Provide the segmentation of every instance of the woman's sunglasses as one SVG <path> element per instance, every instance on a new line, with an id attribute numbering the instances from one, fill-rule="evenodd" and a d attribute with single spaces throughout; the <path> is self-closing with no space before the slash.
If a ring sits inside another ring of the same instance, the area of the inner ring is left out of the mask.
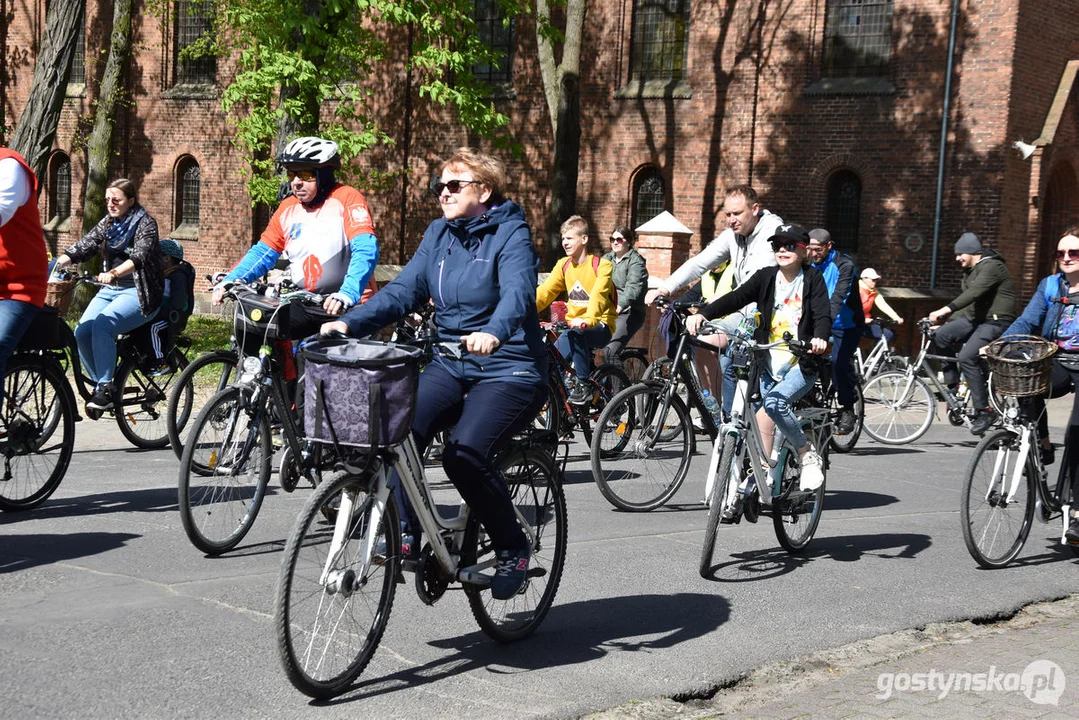
<path id="1" fill-rule="evenodd" d="M 781 251 L 796 252 L 799 247 L 805 247 L 798 243 L 791 241 L 785 242 L 773 242 L 772 245 L 773 252 L 777 253 Z"/>
<path id="2" fill-rule="evenodd" d="M 437 181 L 432 181 L 430 188 L 431 192 L 436 196 L 440 196 L 444 190 L 448 190 L 450 194 L 455 194 L 459 193 L 464 185 L 471 184 L 480 184 L 482 181 L 474 180 L 461 180 L 455 179 L 447 182 Z"/>
<path id="3" fill-rule="evenodd" d="M 312 170 L 287 170 L 287 177 L 290 182 L 298 177 L 303 181 L 308 182 L 316 180 L 316 173 Z"/>
<path id="4" fill-rule="evenodd" d="M 1072 248 L 1074 249 L 1058 250 L 1055 253 L 1055 259 L 1059 261 L 1067 257 L 1073 260 L 1079 260 L 1079 249 Z"/>
<path id="5" fill-rule="evenodd" d="M 612 243 L 618 242 L 621 243 L 627 242 L 625 238 L 621 236 L 611 236 L 610 241 Z"/>

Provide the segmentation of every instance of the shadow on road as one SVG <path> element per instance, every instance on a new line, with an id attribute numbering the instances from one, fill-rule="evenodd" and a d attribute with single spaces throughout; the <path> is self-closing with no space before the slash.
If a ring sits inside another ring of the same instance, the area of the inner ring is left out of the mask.
<path id="1" fill-rule="evenodd" d="M 178 512 L 176 488 L 155 488 L 91 494 L 74 497 L 53 498 L 33 511 L 33 518 L 43 519 L 117 512 Z"/>
<path id="2" fill-rule="evenodd" d="M 840 510 L 851 510 L 864 509 L 887 506 L 899 502 L 898 497 L 881 493 L 845 489 L 838 491 L 829 490 L 826 494 L 823 508 L 825 513 Z"/>
<path id="3" fill-rule="evenodd" d="M 853 449 L 847 454 L 854 456 L 881 456 L 911 454 L 920 454 L 926 451 L 920 447 L 902 446 L 904 447 L 886 446 L 875 444 L 867 446 L 860 446 Z M 835 454 L 831 454 L 833 459 L 838 456 Z"/>
<path id="4" fill-rule="evenodd" d="M 815 537 L 803 554 L 793 555 L 780 548 L 733 553 L 728 561 L 712 566 L 711 579 L 720 582 L 752 582 L 765 580 L 786 574 L 819 559 L 826 559 L 843 562 L 853 562 L 869 555 L 879 558 L 912 559 L 931 545 L 931 539 L 928 535 L 908 533 L 827 537 Z"/>
<path id="5" fill-rule="evenodd" d="M 483 669 L 496 674 L 509 675 L 558 666 L 575 665 L 594 661 L 616 652 L 642 652 L 675 646 L 713 631 L 730 619 L 730 603 L 714 594 L 681 593 L 672 595 L 641 595 L 606 598 L 554 606 L 541 627 L 532 637 L 515 644 L 498 644 L 481 632 L 432 642 L 435 647 L 457 651 L 454 655 L 379 678 L 368 678 L 348 694 L 327 702 L 311 702 L 317 705 L 351 702 L 437 682 L 458 674 Z"/>
<path id="6" fill-rule="evenodd" d="M 71 534 L 41 534 L 7 535 L 3 538 L 4 552 L 0 560 L 0 574 L 21 571 L 33 567 L 90 556 L 110 551 L 122 546 L 129 541 L 143 536 L 130 533 L 73 533 Z"/>

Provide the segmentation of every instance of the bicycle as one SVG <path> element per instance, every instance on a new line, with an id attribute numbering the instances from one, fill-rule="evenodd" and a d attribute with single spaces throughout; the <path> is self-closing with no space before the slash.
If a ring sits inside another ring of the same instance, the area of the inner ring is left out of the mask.
<path id="1" fill-rule="evenodd" d="M 630 385 L 629 379 L 623 370 L 609 364 L 604 364 L 594 369 L 586 380 L 577 379 L 571 362 L 560 353 L 556 345 L 559 333 L 570 329 L 566 322 L 541 323 L 544 330 L 544 342 L 548 357 L 548 376 L 547 381 L 548 401 L 540 411 L 535 422 L 537 428 L 550 431 L 563 440 L 572 438 L 574 429 L 580 428 L 587 444 L 591 445 L 593 438 L 593 425 L 608 402 L 615 394 Z M 573 403 L 569 402 L 570 392 L 566 381 L 571 378 L 570 382 L 584 382 L 586 387 L 587 403 Z"/>
<path id="2" fill-rule="evenodd" d="M 730 336 L 732 362 L 738 379 L 730 421 L 723 424 L 720 436 L 714 444 L 706 481 L 706 492 L 709 508 L 699 565 L 699 574 L 706 579 L 710 578 L 717 530 L 720 522 L 739 523 L 742 517 L 755 524 L 763 514 L 771 515 L 777 539 L 788 552 L 794 554 L 805 549 L 814 536 L 822 512 L 826 480 L 816 489 L 803 491 L 798 488 L 801 472 L 797 449 L 776 429 L 771 456 L 765 454 L 754 403 L 760 401 L 759 391 L 749 387 L 759 376 L 758 364 L 770 349 L 787 345 L 796 358 L 808 355 L 808 344 L 795 340 L 787 333 L 782 341 L 758 343 L 752 339 L 750 327 Z M 831 430 L 831 420 L 828 408 L 814 405 L 810 395 L 798 405 L 798 416 L 809 442 L 822 453 L 822 471 L 826 477 L 828 440 Z"/>
<path id="3" fill-rule="evenodd" d="M 713 440 L 718 437 L 719 428 L 713 415 L 705 408 L 701 386 L 690 356 L 690 348 L 700 348 L 715 353 L 719 349 L 684 331 L 684 321 L 694 304 L 687 302 L 674 302 L 672 328 L 679 338 L 671 361 L 655 366 L 666 370 L 658 370 L 647 379 L 614 395 L 600 414 L 591 446 L 591 461 L 593 478 L 605 499 L 618 509 L 631 512 L 644 512 L 660 507 L 676 494 L 685 479 L 696 445 L 694 428 L 690 420 L 689 408 L 697 408 L 705 433 Z"/>
<path id="4" fill-rule="evenodd" d="M 868 381 L 863 389 L 865 407 L 864 430 L 874 439 L 885 444 L 898 445 L 915 441 L 927 432 L 936 414 L 936 396 L 947 404 L 947 418 L 952 425 L 970 427 L 974 410 L 969 394 L 954 393 L 939 380 L 936 373 L 927 368 L 926 359 L 956 363 L 955 357 L 928 354 L 932 336 L 932 324 L 926 317 L 917 322 L 922 335 L 921 348 L 916 360 L 901 372 L 883 372 Z M 994 388 L 994 381 L 991 373 L 988 382 L 990 403 L 1000 416 L 1001 407 L 1000 399 Z"/>
<path id="5" fill-rule="evenodd" d="M 1001 387 L 1004 408 L 1002 426 L 986 434 L 979 443 L 966 469 L 961 497 L 961 526 L 966 547 L 977 563 L 984 568 L 1002 568 L 1011 563 L 1022 550 L 1034 520 L 1047 524 L 1059 517 L 1062 521 L 1060 542 L 1069 546 L 1079 556 L 1079 547 L 1068 544 L 1065 535 L 1069 524 L 1070 506 L 1061 499 L 1067 479 L 1050 489 L 1047 469 L 1038 450 L 1037 417 L 1028 417 L 1026 404 L 1020 401 L 1024 397 L 1043 394 L 1047 391 L 1053 352 L 1047 352 L 1044 357 L 1030 363 L 1016 363 L 1029 366 L 1031 382 L 1024 387 L 1013 378 L 1002 376 Z M 1031 339 L 1054 351 L 1052 344 L 1039 338 Z M 998 347 L 1015 342 L 1011 339 L 990 344 Z M 986 355 L 987 361 L 993 366 L 994 356 Z"/>
<path id="6" fill-rule="evenodd" d="M 889 345 L 883 332 L 872 348 L 864 357 L 860 345 L 856 350 L 853 364 L 858 382 L 862 384 L 883 372 L 901 372 L 905 370 L 909 363 L 906 357 L 896 354 Z M 892 324 L 881 318 L 874 318 L 871 323 L 877 325 Z"/>
<path id="7" fill-rule="evenodd" d="M 497 601 L 489 595 L 495 551 L 480 524 L 462 502 L 453 518 L 440 515 L 411 432 L 406 426 L 402 431 L 386 430 L 384 446 L 372 440 L 373 448 L 337 452 L 347 460 L 333 479 L 325 481 L 308 500 L 288 538 L 275 593 L 274 622 L 280 659 L 287 676 L 296 689 L 314 698 L 329 698 L 346 690 L 367 666 L 387 625 L 401 570 L 414 570 L 416 590 L 424 604 L 436 603 L 453 583 L 460 583 L 480 628 L 498 642 L 512 642 L 530 635 L 547 615 L 560 583 L 567 545 L 567 513 L 561 473 L 550 453 L 558 438 L 549 431 L 528 430 L 494 460 L 506 479 L 520 523 L 532 546 L 532 560 L 525 585 L 511 600 Z M 416 511 L 427 543 L 412 567 L 401 558 L 399 514 L 389 485 L 391 469 L 396 470 L 406 493 Z M 460 356 L 458 344 L 441 343 L 439 349 Z M 334 518 L 328 526 L 322 519 L 327 516 Z M 340 434 L 331 430 L 335 445 Z"/>
<path id="8" fill-rule="evenodd" d="M 256 289 L 240 284 L 228 284 L 224 296 L 235 301 L 233 322 L 238 370 L 236 381 L 215 394 L 198 413 L 184 446 L 179 469 L 178 504 L 185 533 L 194 546 L 210 556 L 232 550 L 250 530 L 261 507 L 268 486 L 274 454 L 270 423 L 279 424 L 284 448 L 280 462 L 279 481 L 284 491 L 292 493 L 303 478 L 313 487 L 318 486 L 321 473 L 332 461 L 319 447 L 308 444 L 297 421 L 292 398 L 299 395 L 285 371 L 291 359 L 288 325 L 289 306 L 296 302 L 321 306 L 322 296 L 300 290 L 274 297 L 260 296 Z"/>

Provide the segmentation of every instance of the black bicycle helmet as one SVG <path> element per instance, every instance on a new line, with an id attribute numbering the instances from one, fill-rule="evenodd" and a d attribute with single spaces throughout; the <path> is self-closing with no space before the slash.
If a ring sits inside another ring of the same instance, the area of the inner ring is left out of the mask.
<path id="1" fill-rule="evenodd" d="M 288 143 L 278 159 L 278 163 L 283 166 L 298 165 L 312 166 L 317 168 L 326 167 L 336 169 L 341 166 L 341 161 L 338 146 L 335 142 L 317 137 L 309 136 L 295 139 Z"/>

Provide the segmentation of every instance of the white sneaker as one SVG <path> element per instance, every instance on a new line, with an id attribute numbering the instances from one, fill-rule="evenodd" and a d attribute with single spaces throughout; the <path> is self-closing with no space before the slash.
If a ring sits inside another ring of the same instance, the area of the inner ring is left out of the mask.
<path id="1" fill-rule="evenodd" d="M 818 489 L 824 482 L 824 477 L 821 457 L 812 448 L 801 456 L 801 471 L 799 485 L 801 491 L 812 491 Z"/>

